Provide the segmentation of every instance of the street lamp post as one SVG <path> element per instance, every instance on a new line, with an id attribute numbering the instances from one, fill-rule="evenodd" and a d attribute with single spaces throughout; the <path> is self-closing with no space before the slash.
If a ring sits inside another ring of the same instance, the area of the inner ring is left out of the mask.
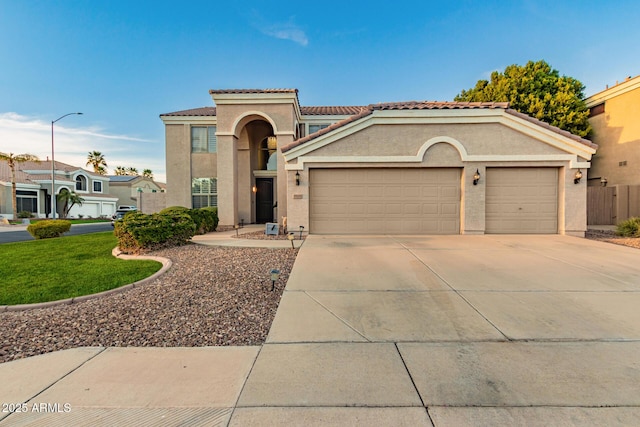
<path id="1" fill-rule="evenodd" d="M 66 114 L 51 122 L 51 152 L 52 150 L 51 161 L 52 163 L 51 168 L 52 188 L 51 201 L 52 219 L 56 220 L 56 203 L 55 180 L 55 170 L 54 147 L 54 123 L 70 115 L 81 115 L 84 113 L 78 112 Z"/>

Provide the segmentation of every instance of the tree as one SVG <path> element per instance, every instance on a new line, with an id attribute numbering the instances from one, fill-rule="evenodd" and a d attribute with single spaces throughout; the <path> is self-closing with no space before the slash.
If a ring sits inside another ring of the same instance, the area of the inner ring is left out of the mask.
<path id="1" fill-rule="evenodd" d="M 117 166 L 114 171 L 115 175 L 124 175 L 128 174 L 125 172 L 127 172 L 126 168 L 125 168 L 121 166 Z"/>
<path id="2" fill-rule="evenodd" d="M 77 204 L 81 206 L 84 201 L 84 199 L 74 192 L 75 191 L 70 192 L 66 189 L 62 189 L 59 194 L 57 198 L 57 205 L 62 207 L 62 211 L 60 215 L 62 219 L 66 219 L 69 213 L 73 206 Z"/>
<path id="3" fill-rule="evenodd" d="M 491 75 L 491 81 L 479 80 L 474 87 L 468 90 L 463 90 L 453 99 L 457 101 L 484 102 L 510 102 L 510 108 L 582 137 L 588 137 L 591 133 L 591 127 L 588 121 L 589 112 L 584 101 L 584 85 L 579 81 L 571 77 L 562 76 L 545 61 L 541 60 L 536 62 L 530 61 L 524 66 L 514 64 L 509 66 L 502 72 L 494 71 Z"/>
<path id="4" fill-rule="evenodd" d="M 102 175 L 106 175 L 107 169 L 106 171 L 107 164 L 103 154 L 98 151 L 93 151 L 88 153 L 87 162 L 85 166 L 92 165 L 94 172 Z"/>
<path id="5" fill-rule="evenodd" d="M 153 179 L 153 173 L 151 169 L 144 169 L 143 172 L 142 176 L 151 179 Z"/>
<path id="6" fill-rule="evenodd" d="M 127 175 L 134 176 L 138 176 L 139 174 L 137 168 L 133 167 L 128 167 L 125 174 Z"/>
<path id="7" fill-rule="evenodd" d="M 16 168 L 17 164 L 29 161 L 40 162 L 37 156 L 30 154 L 19 154 L 15 155 L 12 153 L 6 153 L 0 152 L 0 160 L 7 161 L 11 171 L 12 197 L 12 208 L 13 220 L 17 219 L 17 193 L 16 172 Z"/>

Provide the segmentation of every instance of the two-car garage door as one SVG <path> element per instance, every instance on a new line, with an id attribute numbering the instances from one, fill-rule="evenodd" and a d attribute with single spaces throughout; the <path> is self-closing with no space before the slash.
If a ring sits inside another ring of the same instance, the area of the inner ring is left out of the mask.
<path id="1" fill-rule="evenodd" d="M 310 232 L 316 234 L 460 234 L 461 168 L 365 168 L 363 169 L 311 169 L 310 174 Z"/>
<path id="2" fill-rule="evenodd" d="M 462 170 L 458 168 L 368 168 L 348 169 L 310 169 L 310 232 L 317 234 L 460 234 L 461 178 Z M 548 233 L 555 234 L 558 230 L 558 169 L 533 167 L 515 168 L 486 168 L 486 177 L 480 178 L 485 182 L 486 194 L 484 206 L 477 206 L 485 209 L 485 233 L 535 234 Z M 469 185 L 466 191 L 480 191 L 477 187 Z"/>

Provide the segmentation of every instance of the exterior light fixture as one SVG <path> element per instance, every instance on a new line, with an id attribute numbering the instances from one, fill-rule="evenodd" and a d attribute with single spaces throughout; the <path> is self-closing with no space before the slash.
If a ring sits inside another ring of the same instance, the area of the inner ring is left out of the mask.
<path id="1" fill-rule="evenodd" d="M 580 182 L 583 175 L 580 169 L 575 173 L 574 178 L 574 184 L 578 184 Z"/>
<path id="2" fill-rule="evenodd" d="M 275 283 L 278 279 L 280 274 L 280 270 L 276 269 L 272 269 L 270 272 L 270 277 L 272 282 L 272 286 L 271 291 L 274 291 L 275 287 Z"/>
<path id="3" fill-rule="evenodd" d="M 234 228 L 236 232 L 236 237 L 240 236 L 239 235 L 239 231 L 240 225 L 236 224 L 235 223 Z"/>
<path id="4" fill-rule="evenodd" d="M 606 187 L 608 182 L 607 178 L 606 177 L 602 177 L 600 182 L 601 182 L 602 187 Z"/>
<path id="5" fill-rule="evenodd" d="M 480 175 L 478 168 L 473 176 L 473 185 L 477 185 L 481 176 Z"/>
<path id="6" fill-rule="evenodd" d="M 244 219 L 241 219 L 240 222 L 240 228 L 243 228 L 244 226 Z"/>
<path id="7" fill-rule="evenodd" d="M 252 191 L 254 194 L 257 193 L 257 187 L 255 185 L 252 187 Z"/>
<path id="8" fill-rule="evenodd" d="M 295 233 L 291 232 L 289 233 L 288 233 L 287 237 L 290 242 L 291 242 L 292 248 L 293 250 L 294 248 L 294 241 L 293 243 L 294 238 L 294 234 Z"/>
<path id="9" fill-rule="evenodd" d="M 277 148 L 277 138 L 274 136 L 269 136 L 267 139 L 267 148 L 270 150 L 276 150 Z"/>
<path id="10" fill-rule="evenodd" d="M 302 240 L 302 233 L 304 229 L 304 226 L 301 225 L 299 228 L 300 236 L 300 240 Z"/>
<path id="11" fill-rule="evenodd" d="M 296 182 L 296 186 L 299 186 L 300 184 L 300 176 L 299 171 L 296 171 L 295 178 Z"/>

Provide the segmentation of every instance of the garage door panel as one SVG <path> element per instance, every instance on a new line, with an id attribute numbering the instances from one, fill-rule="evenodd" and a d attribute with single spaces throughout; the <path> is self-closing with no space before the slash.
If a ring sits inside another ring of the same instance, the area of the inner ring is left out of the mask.
<path id="1" fill-rule="evenodd" d="M 554 168 L 488 168 L 486 174 L 485 229 L 487 233 L 557 233 L 558 223 L 558 170 Z"/>
<path id="2" fill-rule="evenodd" d="M 460 226 L 460 169 L 383 168 L 379 169 L 311 169 L 310 174 L 310 232 L 320 234 L 342 234 L 375 233 L 395 234 L 399 233 L 444 234 L 459 234 Z M 337 209 L 328 209 L 325 205 L 339 205 Z"/>

